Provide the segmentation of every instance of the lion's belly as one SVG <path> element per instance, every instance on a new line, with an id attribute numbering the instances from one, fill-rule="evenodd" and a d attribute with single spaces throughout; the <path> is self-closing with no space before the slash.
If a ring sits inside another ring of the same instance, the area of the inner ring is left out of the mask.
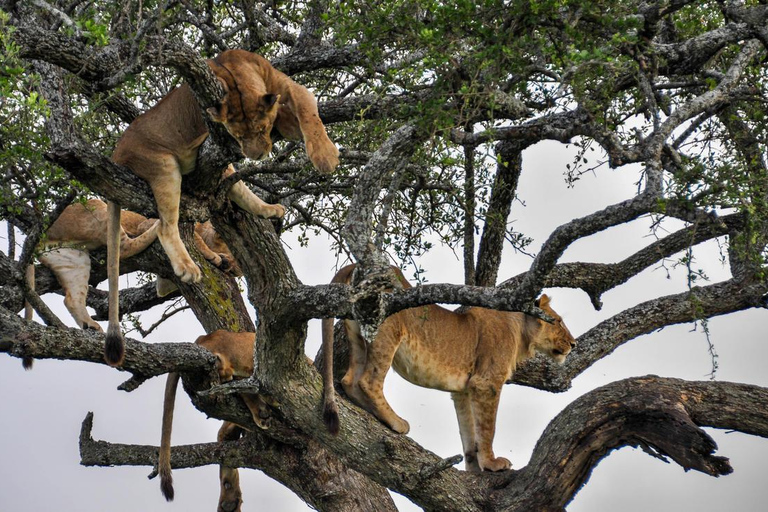
<path id="1" fill-rule="evenodd" d="M 460 391 L 464 390 L 469 379 L 471 370 L 465 360 L 456 354 L 448 354 L 430 349 L 429 344 L 418 338 L 405 335 L 395 355 L 392 366 L 398 374 L 410 382 L 419 386 L 446 391 Z M 459 359 L 452 361 L 452 356 Z"/>

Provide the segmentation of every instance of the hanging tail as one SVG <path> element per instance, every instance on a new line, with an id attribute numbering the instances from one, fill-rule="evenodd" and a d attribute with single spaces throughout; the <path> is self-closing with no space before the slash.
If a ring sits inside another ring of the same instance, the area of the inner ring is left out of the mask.
<path id="1" fill-rule="evenodd" d="M 161 491 L 168 502 L 174 500 L 174 492 L 171 465 L 171 436 L 176 393 L 180 375 L 176 371 L 168 374 L 165 391 L 161 435 L 161 440 L 158 461 L 158 473 L 160 477 Z"/>
<path id="2" fill-rule="evenodd" d="M 120 213 L 120 207 L 115 202 L 108 202 L 107 257 L 108 282 L 109 292 L 108 296 L 109 314 L 109 322 L 106 337 L 104 357 L 107 363 L 113 366 L 119 366 L 124 360 L 124 343 L 120 327 L 119 316 L 119 267 L 121 234 Z"/>
<path id="3" fill-rule="evenodd" d="M 322 322 L 323 373 L 323 399 L 324 403 L 323 420 L 330 433 L 335 436 L 339 433 L 339 415 L 333 378 L 333 345 L 334 341 L 333 330 L 333 318 L 324 318 Z"/>

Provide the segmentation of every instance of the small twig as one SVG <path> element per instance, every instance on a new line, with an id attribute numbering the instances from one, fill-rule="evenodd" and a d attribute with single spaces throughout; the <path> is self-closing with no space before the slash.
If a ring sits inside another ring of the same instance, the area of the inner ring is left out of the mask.
<path id="1" fill-rule="evenodd" d="M 134 374 L 131 378 L 119 385 L 117 389 L 122 391 L 131 392 L 137 389 L 141 385 L 145 382 L 153 377 L 150 375 Z"/>
<path id="2" fill-rule="evenodd" d="M 77 38 L 82 38 L 82 33 L 77 25 L 67 14 L 51 5 L 43 0 L 31 0 L 31 3 L 37 7 L 43 9 L 57 18 L 62 23 L 72 30 Z"/>
<path id="3" fill-rule="evenodd" d="M 437 463 L 423 466 L 418 473 L 418 478 L 421 480 L 425 480 L 430 478 L 436 474 L 446 470 L 458 464 L 463 461 L 463 455 L 455 455 L 451 457 L 443 459 Z"/>
<path id="4" fill-rule="evenodd" d="M 239 393 L 244 393 L 255 394 L 259 392 L 260 387 L 256 382 L 250 379 L 241 379 L 214 386 L 209 389 L 197 392 L 199 396 L 203 397 L 224 396 Z"/>

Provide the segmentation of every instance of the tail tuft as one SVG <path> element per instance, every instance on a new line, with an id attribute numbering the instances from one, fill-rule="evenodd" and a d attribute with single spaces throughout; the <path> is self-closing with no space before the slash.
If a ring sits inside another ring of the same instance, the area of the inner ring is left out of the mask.
<path id="1" fill-rule="evenodd" d="M 168 502 L 173 501 L 174 497 L 173 479 L 169 471 L 168 473 L 160 470 L 161 490 L 163 495 Z"/>
<path id="2" fill-rule="evenodd" d="M 33 369 L 34 362 L 34 358 L 29 356 L 26 356 L 22 358 L 22 365 L 24 369 L 28 371 Z"/>
<path id="3" fill-rule="evenodd" d="M 325 402 L 323 414 L 323 420 L 329 432 L 334 436 L 338 435 L 340 427 L 340 422 L 339 418 L 338 407 L 335 400 Z"/>
<path id="4" fill-rule="evenodd" d="M 115 329 L 111 324 L 107 330 L 104 354 L 105 359 L 107 363 L 113 366 L 118 366 L 122 364 L 125 355 L 123 338 L 118 325 Z"/>

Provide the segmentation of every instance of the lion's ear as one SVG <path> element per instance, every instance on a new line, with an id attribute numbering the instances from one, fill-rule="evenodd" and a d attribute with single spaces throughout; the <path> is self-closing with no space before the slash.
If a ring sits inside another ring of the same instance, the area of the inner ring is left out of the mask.
<path id="1" fill-rule="evenodd" d="M 205 110 L 215 122 L 223 123 L 225 120 L 225 116 L 222 111 L 221 107 L 227 94 L 229 93 L 229 88 L 225 80 L 217 76 L 217 80 L 223 89 L 224 91 L 224 96 L 218 105 L 214 107 L 210 107 Z"/>
<path id="2" fill-rule="evenodd" d="M 542 294 L 540 298 L 535 301 L 535 306 L 540 308 L 543 307 L 548 306 L 550 302 L 550 298 L 545 294 Z"/>
<path id="3" fill-rule="evenodd" d="M 222 115 L 222 111 L 219 105 L 216 107 L 210 107 L 206 109 L 206 111 L 214 122 L 222 123 L 225 121 L 225 117 Z"/>
<path id="4" fill-rule="evenodd" d="M 221 86 L 224 91 L 225 95 L 229 92 L 229 88 L 227 82 L 222 77 L 218 76 L 217 75 L 217 80 Z"/>
<path id="5" fill-rule="evenodd" d="M 274 106 L 278 105 L 279 100 L 280 96 L 279 94 L 265 94 L 261 99 L 262 104 L 266 110 L 271 110 Z"/>

